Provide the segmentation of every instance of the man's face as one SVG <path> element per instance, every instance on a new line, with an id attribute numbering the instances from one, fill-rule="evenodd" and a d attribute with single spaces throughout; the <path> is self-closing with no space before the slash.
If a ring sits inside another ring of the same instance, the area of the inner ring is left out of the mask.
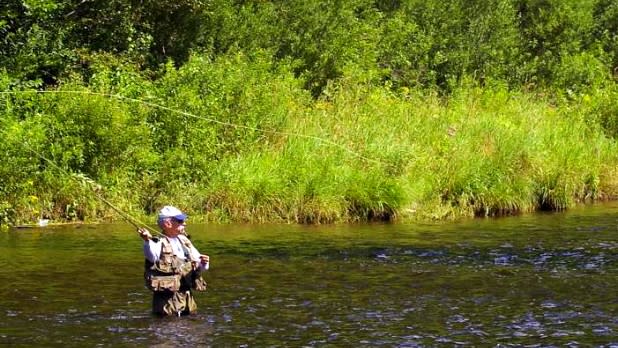
<path id="1" fill-rule="evenodd" d="M 180 234 L 184 233 L 184 230 L 186 222 L 172 217 L 173 218 L 168 218 L 164 221 L 163 226 L 164 231 L 166 235 L 171 237 L 175 237 Z"/>

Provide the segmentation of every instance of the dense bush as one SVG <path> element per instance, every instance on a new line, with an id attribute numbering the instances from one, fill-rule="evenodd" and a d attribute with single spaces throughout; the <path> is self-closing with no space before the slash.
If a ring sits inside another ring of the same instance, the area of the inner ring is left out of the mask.
<path id="1" fill-rule="evenodd" d="M 34 3 L 11 0 L 0 11 L 0 32 L 4 38 L 0 43 L 0 66 L 5 66 L 15 83 L 23 84 L 32 81 L 53 85 L 72 72 L 88 74 L 87 57 L 94 53 L 104 52 L 125 57 L 148 71 L 166 69 L 161 64 L 171 60 L 178 67 L 186 63 L 191 52 L 202 52 L 212 58 L 236 52 L 251 54 L 257 50 L 267 50 L 273 61 L 289 63 L 297 77 L 302 77 L 305 87 L 317 98 L 330 82 L 343 76 L 347 66 L 358 66 L 368 70 L 380 69 L 382 78 L 398 86 L 439 88 L 446 92 L 463 77 L 473 76 L 480 83 L 487 79 L 507 81 L 513 87 L 553 87 L 576 90 L 610 78 L 618 66 L 618 5 L 608 0 L 563 1 L 559 0 L 448 0 L 417 0 L 378 2 L 367 0 L 341 1 L 244 1 L 218 0 L 205 2 L 198 0 L 123 2 L 118 0 L 89 4 L 70 1 L 41 1 Z"/>
<path id="2" fill-rule="evenodd" d="M 96 195 L 103 195 L 128 212 L 150 214 L 160 205 L 172 202 L 205 219 L 221 221 L 276 221 L 312 223 L 365 220 L 500 215 L 540 209 L 565 209 L 580 201 L 616 196 L 618 113 L 616 78 L 618 55 L 618 6 L 612 1 L 509 0 L 307 1 L 263 1 L 201 0 L 79 3 L 69 0 L 29 2 L 11 0 L 0 9 L 0 149 L 7 159 L 0 168 L 0 223 L 28 221 L 45 216 L 66 219 L 102 219 L 114 214 Z"/>

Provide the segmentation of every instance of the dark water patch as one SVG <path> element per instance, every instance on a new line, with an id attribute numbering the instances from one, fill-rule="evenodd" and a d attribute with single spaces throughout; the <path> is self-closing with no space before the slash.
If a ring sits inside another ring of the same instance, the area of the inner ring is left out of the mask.
<path id="1" fill-rule="evenodd" d="M 339 248 L 326 246 L 308 246 L 304 244 L 292 245 L 284 243 L 274 246 L 270 241 L 268 247 L 262 247 L 257 243 L 253 243 L 254 250 L 250 254 L 237 249 L 234 254 L 249 258 L 274 258 L 283 260 L 296 259 L 311 260 L 315 259 L 330 260 L 357 261 L 361 260 L 390 263 L 421 264 L 475 265 L 482 267 L 491 265 L 500 266 L 532 265 L 538 268 L 551 269 L 558 267 L 569 269 L 575 268 L 592 271 L 602 271 L 608 268 L 616 268 L 618 259 L 618 244 L 614 242 L 602 241 L 591 245 L 578 246 L 572 249 L 552 249 L 544 247 L 528 246 L 521 248 L 510 247 L 506 249 L 502 247 L 498 248 L 462 248 L 457 245 L 439 249 L 394 246 L 388 247 L 379 247 L 362 245 L 344 246 Z M 212 248 L 223 253 L 232 252 L 216 247 Z"/>

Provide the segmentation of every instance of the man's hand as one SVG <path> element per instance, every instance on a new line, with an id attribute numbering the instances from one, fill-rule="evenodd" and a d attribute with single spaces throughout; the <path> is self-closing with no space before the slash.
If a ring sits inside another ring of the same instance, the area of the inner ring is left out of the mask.
<path id="1" fill-rule="evenodd" d="M 152 235 L 144 228 L 139 228 L 137 231 L 140 236 L 144 241 L 148 241 L 148 240 L 152 239 Z"/>

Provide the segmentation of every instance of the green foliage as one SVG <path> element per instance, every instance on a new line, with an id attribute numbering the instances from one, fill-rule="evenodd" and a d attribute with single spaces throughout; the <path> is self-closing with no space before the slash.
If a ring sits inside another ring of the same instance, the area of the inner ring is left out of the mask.
<path id="1" fill-rule="evenodd" d="M 597 2 L 593 12 L 595 27 L 593 36 L 599 38 L 600 44 L 610 58 L 611 65 L 610 66 L 615 78 L 618 74 L 618 3 L 611 0 L 601 0 Z"/>
<path id="2" fill-rule="evenodd" d="M 154 110 L 149 117 L 149 123 L 153 125 L 152 139 L 154 147 L 165 158 L 174 158 L 181 167 L 190 168 L 190 172 L 175 172 L 174 176 L 186 178 L 197 174 L 205 180 L 209 177 L 216 162 L 226 156 L 232 156 L 249 148 L 259 148 L 260 144 L 274 141 L 272 135 L 284 125 L 295 104 L 307 99 L 299 84 L 285 68 L 276 67 L 260 54 L 250 57 L 238 54 L 212 61 L 204 57 L 195 57 L 179 70 L 169 69 L 164 77 L 158 81 L 156 88 L 160 91 L 160 103 L 175 110 L 183 110 L 183 113 L 170 113 L 170 110 Z"/>
<path id="3" fill-rule="evenodd" d="M 590 0 L 575 2 L 570 2 L 551 0 L 523 0 L 518 2 L 523 49 L 525 54 L 522 60 L 522 66 L 519 71 L 520 79 L 523 83 L 546 85 L 551 85 L 555 82 L 558 88 L 573 88 L 573 85 L 588 85 L 591 75 L 597 74 L 599 56 L 594 40 L 594 23 L 593 12 L 595 1 Z M 592 63 L 590 73 L 581 64 Z M 581 52 L 589 49 L 591 54 Z M 573 77 L 569 77 L 569 73 L 575 73 Z M 571 64 L 577 65 L 572 69 Z M 599 79 L 594 78 L 594 83 Z"/>
<path id="4" fill-rule="evenodd" d="M 54 25 L 58 18 L 58 14 L 63 6 L 53 1 L 28 1 L 8 0 L 8 4 L 0 10 L 0 34 L 3 39 L 0 42 L 0 65 L 6 68 L 14 80 L 14 84 L 30 86 L 44 84 L 55 84 L 58 78 L 73 61 L 74 55 L 64 44 L 66 32 L 63 27 L 58 27 Z"/>
<path id="5" fill-rule="evenodd" d="M 68 1 L 10 1 L 1 11 L 0 32 L 4 38 L 0 43 L 0 63 L 7 68 L 15 84 L 55 85 L 72 73 L 89 75 L 89 58 L 94 54 L 106 53 L 121 57 L 161 77 L 169 60 L 178 68 L 187 62 L 191 52 L 203 52 L 212 59 L 239 52 L 249 55 L 266 50 L 272 62 L 289 64 L 296 76 L 304 79 L 304 86 L 317 99 L 329 84 L 344 76 L 347 69 L 381 71 L 382 80 L 394 86 L 436 88 L 448 93 L 462 78 L 471 76 L 478 82 L 501 80 L 516 88 L 523 85 L 527 88 L 557 88 L 560 93 L 578 90 L 611 78 L 617 67 L 617 35 L 618 9 L 614 1 L 604 0 L 569 1 L 553 0 L 448 0 L 419 0 L 378 2 L 367 0 L 341 1 L 264 1 L 200 0 L 127 2 L 116 0 L 92 3 Z"/>
<path id="6" fill-rule="evenodd" d="M 56 85 L 59 79 L 65 78 L 70 72 L 81 69 L 81 55 L 93 52 L 105 52 L 129 57 L 137 63 L 147 67 L 156 67 L 161 63 L 171 59 L 179 64 L 185 62 L 200 33 L 205 8 L 202 2 L 197 0 L 128 2 L 116 0 L 92 3 L 66 0 L 60 1 L 29 1 L 9 0 L 8 4 L 0 10 L 0 32 L 4 38 L 0 43 L 0 65 L 7 67 L 16 82 L 22 84 L 28 81 L 37 81 L 45 85 Z"/>
<path id="7" fill-rule="evenodd" d="M 296 76 L 302 77 L 305 82 L 305 86 L 315 97 L 319 96 L 329 82 L 342 76 L 347 65 L 357 65 L 367 69 L 375 69 L 375 44 L 378 39 L 380 13 L 375 10 L 372 1 L 365 0 L 343 1 L 279 1 L 275 2 L 245 1 L 237 2 L 221 0 L 209 3 L 203 35 L 200 40 L 207 51 L 215 55 L 221 55 L 239 51 L 250 52 L 265 50 L 272 52 L 272 60 L 279 62 L 291 62 Z"/>
<path id="8" fill-rule="evenodd" d="M 578 96 L 572 104 L 574 109 L 585 117 L 589 122 L 589 127 L 600 127 L 607 137 L 618 139 L 618 85 L 610 85 L 609 87 L 590 90 Z"/>
<path id="9" fill-rule="evenodd" d="M 299 62 L 296 72 L 302 75 L 306 82 L 305 87 L 317 97 L 326 86 L 328 82 L 341 76 L 344 68 L 347 64 L 354 63 L 362 65 L 369 68 L 374 61 L 374 47 L 378 34 L 376 23 L 380 16 L 372 7 L 370 1 L 364 0 L 345 1 L 309 2 L 300 0 L 287 2 L 281 10 L 280 28 L 284 30 L 276 55 L 280 57 L 290 57 Z"/>
<path id="10" fill-rule="evenodd" d="M 407 1 L 385 21 L 381 44 L 380 64 L 387 68 L 388 78 L 400 86 L 413 87 L 419 86 L 448 88 L 450 81 L 457 80 L 463 75 L 475 75 L 479 80 L 487 77 L 509 79 L 518 56 L 519 44 L 515 9 L 509 0 L 494 0 L 492 1 L 450 1 L 445 3 L 430 1 Z"/>
<path id="11" fill-rule="evenodd" d="M 541 209 L 564 209 L 582 201 L 618 195 L 617 167 L 618 95 L 616 84 L 618 8 L 614 1 L 505 0 L 311 1 L 265 1 L 199 0 L 126 2 L 24 1 L 11 0 L 0 9 L 0 149 L 8 160 L 0 166 L 0 222 L 17 223 L 45 216 L 66 219 L 104 218 L 113 214 L 76 175 L 85 175 L 102 188 L 98 191 L 128 211 L 149 215 L 160 205 L 174 203 L 211 221 L 278 221 L 306 223 L 502 215 Z"/>

